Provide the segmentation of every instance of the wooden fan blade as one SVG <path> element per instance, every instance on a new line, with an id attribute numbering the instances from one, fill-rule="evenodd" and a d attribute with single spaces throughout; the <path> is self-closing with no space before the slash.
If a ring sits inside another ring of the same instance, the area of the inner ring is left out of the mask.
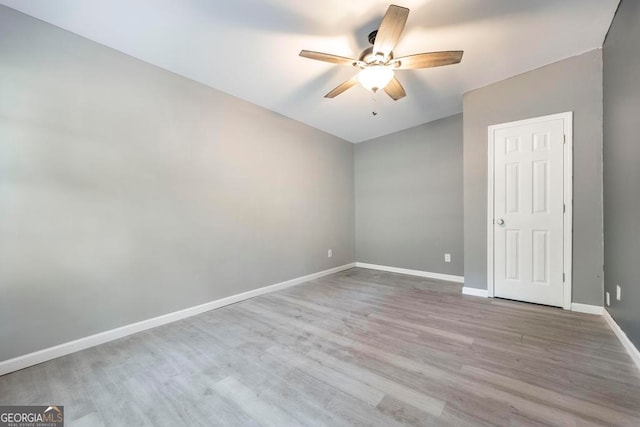
<path id="1" fill-rule="evenodd" d="M 396 101 L 406 96 L 406 93 L 403 87 L 399 81 L 395 76 L 390 82 L 384 89 L 385 92 L 395 101 Z"/>
<path id="2" fill-rule="evenodd" d="M 352 78 L 344 82 L 335 88 L 325 95 L 325 98 L 333 98 L 341 94 L 347 90 L 354 86 L 358 83 L 357 76 L 355 76 Z"/>
<path id="3" fill-rule="evenodd" d="M 399 40 L 404 29 L 409 12 L 410 9 L 394 5 L 390 5 L 377 32 L 374 43 L 373 52 L 382 54 L 387 58 Z"/>
<path id="4" fill-rule="evenodd" d="M 442 52 L 438 52 L 424 53 L 407 56 L 393 59 L 392 63 L 397 65 L 394 69 L 415 69 L 436 67 L 460 63 L 464 52 L 462 51 L 444 51 Z"/>
<path id="5" fill-rule="evenodd" d="M 324 53 L 306 50 L 300 50 L 302 51 L 298 54 L 302 57 L 336 64 L 346 64 L 353 65 L 359 62 L 358 60 L 350 58 L 335 55 Z"/>

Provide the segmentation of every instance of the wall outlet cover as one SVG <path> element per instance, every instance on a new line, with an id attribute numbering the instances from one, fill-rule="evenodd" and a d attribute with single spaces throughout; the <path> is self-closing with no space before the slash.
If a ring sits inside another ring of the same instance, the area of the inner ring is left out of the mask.
<path id="1" fill-rule="evenodd" d="M 617 285 L 616 288 L 616 298 L 619 302 L 621 299 L 621 289 L 620 285 Z"/>
<path id="2" fill-rule="evenodd" d="M 330 258 L 333 256 L 333 252 L 332 249 L 329 249 L 327 253 L 327 257 Z"/>
<path id="3" fill-rule="evenodd" d="M 447 253 L 445 253 L 445 262 L 449 263 L 450 261 L 451 263 L 451 254 Z"/>
<path id="4" fill-rule="evenodd" d="M 608 306 L 610 306 L 610 294 L 609 292 L 605 292 L 605 298 L 607 307 Z"/>

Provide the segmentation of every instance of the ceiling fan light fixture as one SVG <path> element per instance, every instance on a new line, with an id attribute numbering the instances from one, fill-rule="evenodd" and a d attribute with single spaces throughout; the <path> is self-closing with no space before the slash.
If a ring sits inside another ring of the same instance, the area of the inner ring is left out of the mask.
<path id="1" fill-rule="evenodd" d="M 360 71 L 357 77 L 359 83 L 366 89 L 375 93 L 379 90 L 385 88 L 394 77 L 394 72 L 392 68 L 387 66 L 376 65 L 364 68 Z"/>
<path id="2" fill-rule="evenodd" d="M 382 88 L 390 98 L 396 101 L 406 96 L 405 90 L 400 82 L 394 75 L 395 70 L 411 70 L 457 64 L 462 60 L 463 51 L 451 51 L 429 52 L 394 58 L 393 50 L 397 44 L 401 36 L 408 18 L 409 8 L 394 5 L 390 5 L 387 10 L 378 29 L 370 33 L 368 39 L 372 45 L 363 50 L 358 59 L 354 59 L 315 51 L 301 50 L 300 56 L 315 60 L 336 64 L 350 65 L 360 69 L 359 73 L 336 87 L 326 94 L 324 98 L 334 98 L 360 83 L 366 89 L 374 93 Z"/>

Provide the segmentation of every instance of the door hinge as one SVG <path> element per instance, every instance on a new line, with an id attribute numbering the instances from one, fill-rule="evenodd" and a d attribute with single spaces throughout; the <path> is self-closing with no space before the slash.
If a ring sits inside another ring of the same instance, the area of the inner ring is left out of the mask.
<path id="1" fill-rule="evenodd" d="M 563 284 L 565 281 L 565 274 L 563 271 Z"/>
<path id="2" fill-rule="evenodd" d="M 563 143 L 566 144 L 567 140 L 566 135 L 565 133 L 563 136 Z"/>
<path id="3" fill-rule="evenodd" d="M 563 204 L 563 213 L 566 213 L 566 204 Z"/>

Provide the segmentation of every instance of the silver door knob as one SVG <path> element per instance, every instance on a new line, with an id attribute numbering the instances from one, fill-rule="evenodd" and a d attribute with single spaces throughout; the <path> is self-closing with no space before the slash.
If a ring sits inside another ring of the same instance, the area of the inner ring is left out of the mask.
<path id="1" fill-rule="evenodd" d="M 498 219 L 497 218 L 496 223 L 501 226 L 504 225 L 504 220 L 502 219 Z"/>

